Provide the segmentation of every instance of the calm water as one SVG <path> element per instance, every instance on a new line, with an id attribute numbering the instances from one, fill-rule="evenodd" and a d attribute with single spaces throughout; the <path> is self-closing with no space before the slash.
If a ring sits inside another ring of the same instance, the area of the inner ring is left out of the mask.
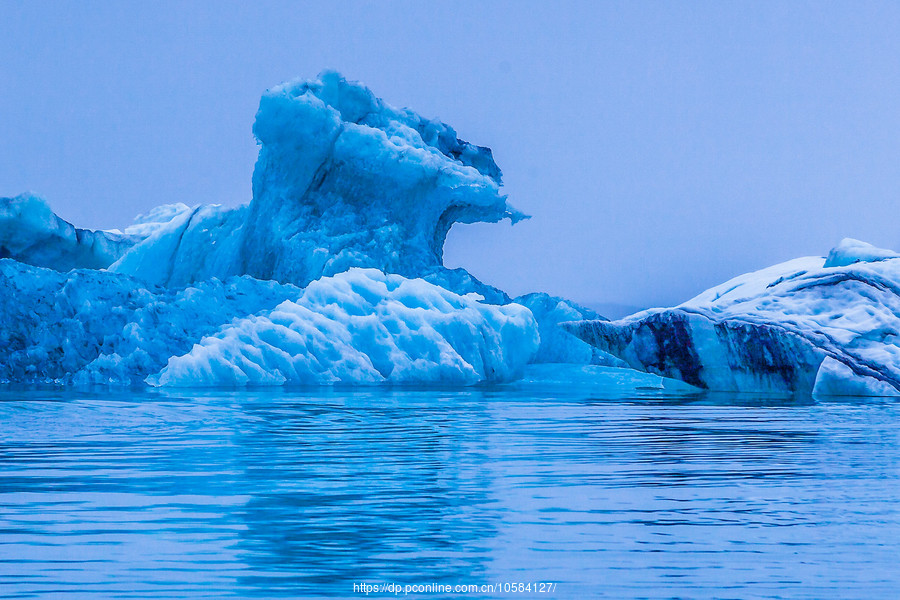
<path id="1" fill-rule="evenodd" d="M 305 595 L 357 597 L 353 583 L 450 584 L 557 582 L 551 594 L 496 594 L 492 597 L 729 598 L 897 598 L 900 587 L 900 402 L 883 400 L 809 400 L 679 394 L 642 388 L 640 383 L 610 376 L 606 384 L 535 382 L 506 387 L 459 390 L 392 389 L 169 393 L 0 391 L 0 598 L 108 598 L 291 597 Z"/>

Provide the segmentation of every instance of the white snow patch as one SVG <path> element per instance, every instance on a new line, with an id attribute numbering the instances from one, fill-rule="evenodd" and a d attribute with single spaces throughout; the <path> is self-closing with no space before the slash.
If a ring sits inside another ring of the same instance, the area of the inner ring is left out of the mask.
<path id="1" fill-rule="evenodd" d="M 311 283 L 296 301 L 285 301 L 274 309 L 233 322 L 213 336 L 205 338 L 186 355 L 171 358 L 161 373 L 146 380 L 156 386 L 222 386 L 349 383 L 405 382 L 471 384 L 486 381 L 507 381 L 521 377 L 524 368 L 539 346 L 538 328 L 529 310 L 516 304 L 497 306 L 482 304 L 477 294 L 459 295 L 421 280 L 412 280 L 371 269 L 356 269 Z"/>

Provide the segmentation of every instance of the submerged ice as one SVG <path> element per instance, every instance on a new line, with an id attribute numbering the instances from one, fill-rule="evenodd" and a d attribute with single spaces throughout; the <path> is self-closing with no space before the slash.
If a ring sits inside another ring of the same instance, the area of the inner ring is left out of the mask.
<path id="1" fill-rule="evenodd" d="M 820 395 L 900 395 L 900 255 L 848 238 L 831 251 L 827 259 L 815 257 L 797 259 L 732 279 L 672 309 L 652 309 L 615 322 L 588 320 L 566 324 L 568 330 L 589 343 L 624 360 L 631 367 L 682 380 L 699 387 L 720 390 L 810 392 Z"/>

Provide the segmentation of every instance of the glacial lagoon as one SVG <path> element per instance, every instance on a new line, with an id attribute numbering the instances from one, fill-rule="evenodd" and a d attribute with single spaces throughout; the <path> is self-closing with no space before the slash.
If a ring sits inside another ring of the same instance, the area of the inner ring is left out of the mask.
<path id="1" fill-rule="evenodd" d="M 799 397 L 701 393 L 634 372 L 598 367 L 532 367 L 524 381 L 513 384 L 467 387 L 324 387 L 231 391 L 4 388 L 0 393 L 0 598 L 256 598 L 301 596 L 366 597 L 354 584 L 404 585 L 555 584 L 554 593 L 412 594 L 408 597 L 699 598 L 884 598 L 896 595 L 900 580 L 900 404 L 895 399 Z"/>

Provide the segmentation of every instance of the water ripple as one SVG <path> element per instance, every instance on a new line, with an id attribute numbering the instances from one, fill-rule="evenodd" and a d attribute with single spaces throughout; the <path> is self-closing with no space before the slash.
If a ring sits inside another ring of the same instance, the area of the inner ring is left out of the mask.
<path id="1" fill-rule="evenodd" d="M 900 405 L 882 401 L 819 402 L 726 395 L 668 395 L 652 390 L 629 396 L 561 386 L 540 388 L 312 390 L 172 394 L 145 392 L 85 393 L 31 390 L 0 392 L 0 597 L 159 598 L 288 597 L 303 595 L 353 597 L 353 582 L 430 583 L 559 582 L 554 597 L 741 598 L 890 597 L 900 584 L 900 426 Z"/>

